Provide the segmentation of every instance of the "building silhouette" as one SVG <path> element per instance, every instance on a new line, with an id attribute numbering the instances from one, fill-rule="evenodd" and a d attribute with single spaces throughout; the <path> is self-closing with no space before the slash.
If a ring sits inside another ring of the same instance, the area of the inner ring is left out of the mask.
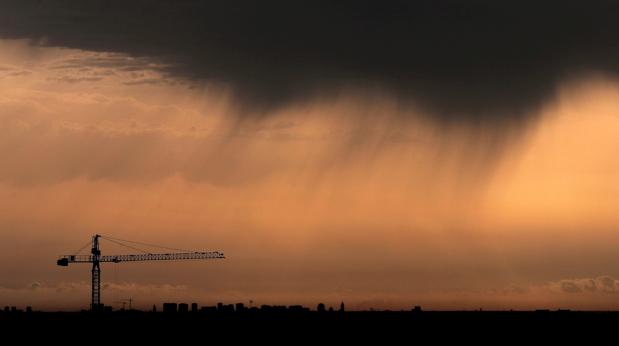
<path id="1" fill-rule="evenodd" d="M 216 313 L 217 311 L 217 307 L 215 306 L 204 306 L 200 308 L 200 312 L 205 313 Z"/>
<path id="2" fill-rule="evenodd" d="M 177 311 L 177 304 L 175 303 L 164 303 L 163 306 L 163 312 L 166 313 L 176 313 Z"/>
<path id="3" fill-rule="evenodd" d="M 187 303 L 182 303 L 178 304 L 178 312 L 181 313 L 187 313 L 189 311 L 189 307 Z"/>

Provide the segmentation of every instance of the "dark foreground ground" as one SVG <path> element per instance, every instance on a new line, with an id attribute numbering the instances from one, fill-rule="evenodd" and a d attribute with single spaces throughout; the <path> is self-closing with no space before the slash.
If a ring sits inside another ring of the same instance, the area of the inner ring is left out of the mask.
<path id="1" fill-rule="evenodd" d="M 574 342 L 590 344 L 596 340 L 615 345 L 619 338 L 619 312 L 538 311 L 534 312 L 410 312 L 271 312 L 249 311 L 242 313 L 159 313 L 131 311 L 97 313 L 86 312 L 64 313 L 39 312 L 0 313 L 0 337 L 10 341 L 16 335 L 16 340 L 73 343 L 123 343 L 127 342 L 179 344 L 186 341 L 196 344 L 249 342 L 258 345 L 266 344 L 335 343 L 407 344 L 431 341 L 446 341 L 500 344 L 516 342 L 521 343 L 537 343 L 541 341 L 555 343 Z"/>

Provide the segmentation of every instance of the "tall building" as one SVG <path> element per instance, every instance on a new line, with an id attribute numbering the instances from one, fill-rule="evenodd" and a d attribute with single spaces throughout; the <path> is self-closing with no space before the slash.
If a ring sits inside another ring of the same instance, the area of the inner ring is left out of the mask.
<path id="1" fill-rule="evenodd" d="M 187 303 L 182 303 L 178 304 L 178 311 L 181 313 L 187 313 L 189 311 L 189 307 Z"/>
<path id="2" fill-rule="evenodd" d="M 177 311 L 177 304 L 175 303 L 164 303 L 163 306 L 163 312 L 166 313 L 176 313 Z"/>

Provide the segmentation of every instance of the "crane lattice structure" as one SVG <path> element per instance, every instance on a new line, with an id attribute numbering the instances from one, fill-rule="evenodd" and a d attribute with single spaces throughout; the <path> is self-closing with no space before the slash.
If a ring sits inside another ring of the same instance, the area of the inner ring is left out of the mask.
<path id="1" fill-rule="evenodd" d="M 91 255 L 65 255 L 60 257 L 57 261 L 58 266 L 67 266 L 71 263 L 92 263 L 91 280 L 92 285 L 91 300 L 91 308 L 93 311 L 101 309 L 101 271 L 100 264 L 105 262 L 114 263 L 140 261 L 149 261 L 192 260 L 225 259 L 224 254 L 218 251 L 202 252 L 196 252 L 181 250 L 185 252 L 165 253 L 149 253 L 137 248 L 121 243 L 125 242 L 168 249 L 174 249 L 171 248 L 125 240 L 95 234 L 92 238 Z M 101 251 L 99 246 L 100 238 L 105 239 L 117 244 L 144 252 L 140 254 L 111 255 L 101 255 Z M 90 242 L 76 252 L 78 252 L 85 248 Z"/>

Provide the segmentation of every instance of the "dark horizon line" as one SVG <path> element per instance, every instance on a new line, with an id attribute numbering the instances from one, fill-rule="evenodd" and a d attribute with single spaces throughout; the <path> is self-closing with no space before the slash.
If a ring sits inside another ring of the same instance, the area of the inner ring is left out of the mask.
<path id="1" fill-rule="evenodd" d="M 363 309 L 345 309 L 343 305 L 336 308 L 319 303 L 314 309 L 301 305 L 273 305 L 263 304 L 259 306 L 245 307 L 244 303 L 211 305 L 197 306 L 197 303 L 162 303 L 153 305 L 153 309 L 127 308 L 114 309 L 111 305 L 104 305 L 94 311 L 90 309 L 68 310 L 36 310 L 31 306 L 27 306 L 23 309 L 19 309 L 16 305 L 8 305 L 0 310 L 0 314 L 25 313 L 84 313 L 92 312 L 115 313 L 154 313 L 177 314 L 231 314 L 254 313 L 345 313 L 353 312 L 358 313 L 485 313 L 565 313 L 569 312 L 578 313 L 619 313 L 619 309 L 598 310 L 560 308 L 552 309 L 545 308 L 531 309 L 486 309 L 482 308 L 474 309 L 434 309 L 424 310 L 419 306 L 415 306 L 410 309 L 377 309 L 373 308 Z"/>

